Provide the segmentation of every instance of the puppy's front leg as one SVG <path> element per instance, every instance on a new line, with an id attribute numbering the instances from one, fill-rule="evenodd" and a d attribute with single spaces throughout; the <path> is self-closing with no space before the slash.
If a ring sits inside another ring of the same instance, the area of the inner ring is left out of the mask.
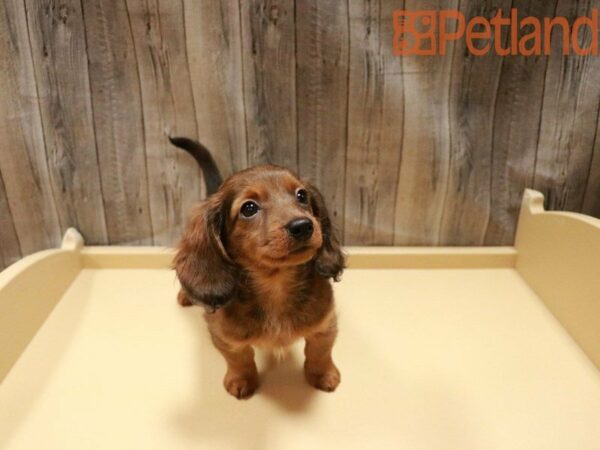
<path id="1" fill-rule="evenodd" d="M 189 299 L 187 295 L 183 289 L 180 289 L 180 290 L 177 296 L 177 300 L 180 305 L 184 307 L 192 306 L 193 304 Z"/>
<path id="2" fill-rule="evenodd" d="M 227 371 L 223 381 L 225 388 L 230 394 L 239 399 L 251 397 L 259 385 L 259 380 L 257 368 L 254 359 L 254 352 L 251 346 L 247 345 L 243 345 L 238 347 L 229 344 L 215 335 L 210 333 L 214 344 L 224 357 L 227 363 Z"/>
<path id="3" fill-rule="evenodd" d="M 331 355 L 332 349 L 337 333 L 336 320 L 334 316 L 329 322 L 326 328 L 306 337 L 304 370 L 307 381 L 313 386 L 318 389 L 329 392 L 334 391 L 339 384 L 341 379 L 340 373 L 333 361 Z"/>

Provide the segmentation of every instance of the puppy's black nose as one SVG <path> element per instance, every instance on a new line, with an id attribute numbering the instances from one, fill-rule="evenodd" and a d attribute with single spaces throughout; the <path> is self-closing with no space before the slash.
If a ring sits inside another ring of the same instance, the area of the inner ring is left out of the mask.
<path id="1" fill-rule="evenodd" d="M 303 241 L 308 239 L 312 236 L 313 232 L 313 224 L 311 220 L 307 218 L 296 218 L 289 222 L 286 227 L 290 236 L 297 240 Z"/>

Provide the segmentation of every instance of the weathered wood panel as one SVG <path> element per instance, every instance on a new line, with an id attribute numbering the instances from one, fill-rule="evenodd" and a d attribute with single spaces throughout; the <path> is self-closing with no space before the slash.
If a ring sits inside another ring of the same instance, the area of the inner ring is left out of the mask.
<path id="1" fill-rule="evenodd" d="M 448 187 L 448 178 L 450 151 L 450 101 L 453 57 L 455 42 L 450 42 L 447 47 L 445 56 L 407 56 L 402 58 L 401 70 L 404 78 L 405 108 L 402 130 L 402 158 L 396 195 L 394 243 L 398 245 L 438 245 L 440 238 L 440 230 L 445 194 Z M 456 9 L 458 5 L 457 0 L 439 5 L 438 1 L 428 1 L 406 0 L 406 10 L 413 12 L 424 10 Z M 448 21 L 449 31 L 456 31 L 454 24 Z"/>
<path id="2" fill-rule="evenodd" d="M 187 136 L 197 139 L 198 135 L 190 75 L 188 70 L 185 33 L 183 4 L 179 2 L 152 0 L 127 0 L 140 82 L 145 144 L 148 175 L 148 191 L 154 243 L 158 245 L 174 245 L 181 235 L 183 225 L 192 205 L 200 199 L 203 191 L 203 183 L 200 172 L 189 156 L 172 146 L 168 140 L 168 136 Z"/>
<path id="3" fill-rule="evenodd" d="M 22 256 L 19 243 L 18 238 L 10 209 L 3 180 L 0 171 L 0 268 L 6 267 L 16 261 Z"/>
<path id="4" fill-rule="evenodd" d="M 490 213 L 485 238 L 485 245 L 508 245 L 512 244 L 516 227 L 516 222 L 524 189 L 533 185 L 535 165 L 540 129 L 540 124 L 547 66 L 547 58 L 543 56 L 513 56 L 503 59 L 495 110 L 492 147 L 491 174 L 491 198 Z M 552 17 L 556 8 L 556 1 L 539 2 L 528 0 L 513 0 L 513 7 L 518 10 L 520 19 L 526 16 L 543 17 Z"/>
<path id="5" fill-rule="evenodd" d="M 40 249 L 52 247 L 60 242 L 60 230 L 49 177 L 35 80 L 24 5 L 22 1 L 8 0 L 0 3 L 0 140 L 2 147 L 0 151 L 0 170 L 13 221 L 23 254 L 28 254 Z M 0 245 L 12 245 L 2 242 Z"/>
<path id="6" fill-rule="evenodd" d="M 493 157 L 493 139 L 494 117 L 502 62 L 502 58 L 491 52 L 484 56 L 474 56 L 465 52 L 465 41 L 460 41 L 453 56 L 452 93 L 450 97 L 450 137 L 451 141 L 448 186 L 444 203 L 439 243 L 443 245 L 483 245 L 490 213 L 491 193 L 491 161 Z M 493 0 L 487 1 L 461 3 L 461 9 L 467 21 L 476 16 L 491 17 L 500 8 L 505 16 L 510 14 L 511 0 Z M 506 47 L 507 32 L 502 34 L 502 46 Z"/>
<path id="7" fill-rule="evenodd" d="M 199 139 L 212 151 L 221 170 L 226 176 L 248 166 L 246 139 L 246 129 L 243 88 L 242 45 L 240 13 L 240 7 L 237 1 L 206 1 L 184 0 L 185 10 L 185 29 L 187 52 Z"/>
<path id="8" fill-rule="evenodd" d="M 600 117 L 599 119 L 596 131 L 596 139 L 593 152 L 593 156 L 587 179 L 587 184 L 582 212 L 596 217 L 600 217 Z"/>
<path id="9" fill-rule="evenodd" d="M 27 15 L 45 143 L 50 179 L 61 230 L 65 230 L 69 227 L 76 227 L 89 242 L 108 243 L 92 116 L 87 59 L 81 4 L 79 0 L 71 0 L 63 2 L 27 0 Z"/>
<path id="10" fill-rule="evenodd" d="M 381 17 L 390 17 L 392 6 L 401 6 L 401 2 L 390 3 L 383 1 L 351 1 L 349 5 L 350 23 L 350 44 L 347 159 L 346 163 L 345 216 L 344 238 L 346 242 L 388 245 L 393 244 L 396 194 L 398 171 L 402 149 L 402 125 L 404 118 L 404 91 L 402 83 L 402 73 L 398 69 L 400 60 L 391 56 L 392 28 L 383 24 Z"/>
<path id="11" fill-rule="evenodd" d="M 248 163 L 252 165 L 268 163 L 281 165 L 297 171 L 297 143 L 295 73 L 296 61 L 294 7 L 294 0 L 245 0 L 240 2 L 241 9 L 242 51 L 248 156 Z"/>
<path id="12" fill-rule="evenodd" d="M 124 0 L 118 0 L 109 4 L 101 0 L 90 0 L 82 2 L 88 50 L 90 81 L 96 138 L 98 151 L 108 236 L 111 243 L 150 244 L 154 241 L 150 216 L 144 133 L 139 76 L 129 15 Z"/>
<path id="13" fill-rule="evenodd" d="M 534 188 L 544 192 L 548 209 L 562 209 L 578 211 L 583 207 L 584 197 L 588 182 L 587 178 L 592 162 L 592 156 L 596 135 L 598 112 L 600 105 L 600 58 L 572 55 L 566 58 L 561 56 L 562 40 L 554 32 L 553 39 L 553 51 L 549 58 L 545 86 L 545 91 L 535 173 Z M 568 18 L 570 22 L 579 16 L 588 14 L 592 6 L 596 8 L 600 6 L 598 1 L 582 0 L 558 0 L 556 15 Z M 591 37 L 587 27 L 580 35 L 580 42 L 586 46 Z"/>
<path id="14" fill-rule="evenodd" d="M 464 40 L 449 43 L 445 56 L 392 56 L 392 12 L 397 9 L 418 10 L 460 9 L 469 18 L 515 7 L 521 16 L 565 16 L 572 21 L 600 6 L 600 0 L 444 0 L 351 0 L 334 1 L 253 0 L 249 1 L 77 0 L 9 0 L 0 4 L 0 266 L 20 256 L 58 244 L 65 227 L 75 224 L 91 243 L 151 243 L 169 245 L 176 241 L 191 204 L 205 196 L 201 175 L 191 157 L 171 147 L 166 136 L 178 134 L 198 138 L 212 150 L 225 175 L 263 161 L 285 165 L 314 181 L 322 190 L 347 244 L 448 245 L 511 244 L 523 188 L 532 186 L 545 192 L 550 207 L 600 215 L 600 57 L 562 56 L 562 34 L 554 31 L 552 56 L 472 56 L 467 53 Z M 578 39 L 585 46 L 592 36 L 585 28 Z"/>
<path id="15" fill-rule="evenodd" d="M 347 1 L 333 2 L 323 2 L 316 0 L 296 2 L 296 65 L 296 91 L 298 131 L 298 170 L 300 175 L 309 179 L 318 186 L 326 201 L 334 222 L 342 235 L 344 223 L 345 162 L 346 162 L 349 53 L 348 5 Z"/>

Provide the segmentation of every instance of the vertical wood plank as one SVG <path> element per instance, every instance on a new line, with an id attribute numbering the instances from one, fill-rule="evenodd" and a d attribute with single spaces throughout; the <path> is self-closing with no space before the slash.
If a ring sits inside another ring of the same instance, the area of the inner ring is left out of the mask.
<path id="1" fill-rule="evenodd" d="M 0 271 L 17 260 L 22 256 L 18 238 L 6 194 L 3 178 L 0 171 Z"/>
<path id="2" fill-rule="evenodd" d="M 445 55 L 431 56 L 406 56 L 402 58 L 406 110 L 403 124 L 402 160 L 398 185 L 394 243 L 398 245 L 434 245 L 438 243 L 444 202 L 448 179 L 450 144 L 449 115 L 449 102 L 452 72 L 452 66 L 455 43 L 449 42 Z M 458 1 L 447 2 L 442 5 L 435 1 L 406 0 L 406 11 L 457 9 Z M 448 20 L 449 31 L 455 31 L 455 24 Z"/>
<path id="3" fill-rule="evenodd" d="M 90 244 L 103 244 L 107 242 L 107 236 L 94 133 L 82 12 L 80 0 L 71 0 L 60 3 L 48 0 L 42 1 L 26 0 L 30 36 L 50 177 L 61 228 L 76 227 Z"/>
<path id="4" fill-rule="evenodd" d="M 547 63 L 547 56 L 519 56 L 506 57 L 502 62 L 500 80 L 495 109 L 492 147 L 491 190 L 491 201 L 490 216 L 485 237 L 485 245 L 512 245 L 524 188 L 533 187 L 536 153 L 538 142 Z M 513 7 L 518 10 L 520 19 L 526 16 L 532 16 L 541 19 L 554 16 L 557 1 L 513 0 Z"/>
<path id="5" fill-rule="evenodd" d="M 600 58 L 594 56 L 588 57 L 573 55 L 566 57 L 562 55 L 562 34 L 555 32 L 552 37 L 553 52 L 549 58 L 545 92 L 535 174 L 534 187 L 545 194 L 548 209 L 579 211 L 584 207 L 584 199 L 596 135 L 597 123 L 600 101 L 600 84 L 597 77 L 600 72 Z M 558 0 L 556 15 L 566 17 L 571 24 L 578 16 L 589 15 L 591 7 L 598 8 L 600 4 L 599 0 Z M 580 33 L 580 43 L 587 46 L 591 36 L 586 26 L 585 32 Z"/>
<path id="6" fill-rule="evenodd" d="M 371 1 L 350 1 L 349 5 L 350 23 L 350 58 L 348 116 L 348 143 L 346 167 L 345 200 L 345 218 L 344 235 L 346 244 L 388 245 L 393 243 L 396 195 L 399 164 L 402 150 L 402 125 L 404 118 L 404 92 L 399 58 L 392 55 L 392 10 L 402 7 L 402 2 Z"/>
<path id="7" fill-rule="evenodd" d="M 584 198 L 583 213 L 600 218 L 600 117 L 599 119 L 596 131 L 596 137 L 591 164 L 589 168 L 589 173 L 587 179 L 587 184 Z"/>
<path id="8" fill-rule="evenodd" d="M 308 0 L 296 3 L 297 68 L 296 75 L 296 93 L 298 129 L 298 166 L 299 174 L 315 183 L 323 194 L 334 222 L 343 236 L 344 214 L 345 165 L 347 137 L 348 69 L 349 48 L 348 5 L 346 1 L 334 2 L 321 2 L 317 0 Z"/>
<path id="9" fill-rule="evenodd" d="M 491 195 L 491 162 L 493 158 L 493 138 L 494 118 L 502 60 L 494 51 L 484 56 L 474 56 L 465 50 L 466 42 L 462 39 L 457 46 L 453 60 L 452 93 L 450 97 L 450 136 L 451 140 L 450 155 L 450 168 L 441 226 L 439 245 L 483 245 L 490 213 Z M 461 9 L 467 21 L 476 16 L 493 17 L 500 8 L 505 17 L 510 14 L 511 0 L 489 0 L 476 2 L 461 3 Z M 505 31 L 502 46 L 506 47 L 507 35 Z"/>
<path id="10" fill-rule="evenodd" d="M 236 171 L 246 168 L 248 164 L 246 140 L 246 129 L 243 90 L 242 47 L 240 13 L 238 1 L 206 1 L 184 0 L 185 30 L 187 52 L 199 139 L 211 150 L 221 171 L 227 176 Z"/>
<path id="11" fill-rule="evenodd" d="M 294 9 L 294 0 L 241 0 L 242 50 L 248 155 L 249 164 L 271 163 L 281 165 L 293 170 L 297 170 L 297 145 L 295 71 L 296 63 Z"/>
<path id="12" fill-rule="evenodd" d="M 0 169 L 7 198 L 12 214 L 13 223 L 24 255 L 46 248 L 52 247 L 60 242 L 61 233 L 56 212 L 55 204 L 50 185 L 32 60 L 24 4 L 21 0 L 8 0 L 0 3 L 0 138 L 2 147 L 0 151 Z"/>
<path id="13" fill-rule="evenodd" d="M 600 218 L 600 110 L 599 113 L 596 127 L 594 147 L 592 151 L 592 155 L 587 177 L 586 186 L 582 211 L 583 213 Z M 600 2 L 595 1 L 590 5 L 594 8 L 600 7 Z M 592 75 L 595 80 L 598 80 L 598 69 L 596 69 L 596 73 Z"/>
<path id="14" fill-rule="evenodd" d="M 98 150 L 109 243 L 152 244 L 152 231 L 149 206 L 143 120 L 140 93 L 140 84 L 128 13 L 124 0 L 108 3 L 101 0 L 91 0 L 83 2 L 84 22 L 88 49 L 90 81 L 94 122 Z"/>
<path id="15" fill-rule="evenodd" d="M 193 159 L 170 144 L 168 135 L 198 138 L 190 75 L 187 61 L 183 7 L 181 2 L 153 0 L 127 0 L 137 64 L 140 78 L 148 175 L 148 188 L 154 243 L 158 245 L 174 245 L 181 235 L 182 227 L 193 203 L 200 200 L 203 190 L 203 183 L 200 171 Z"/>

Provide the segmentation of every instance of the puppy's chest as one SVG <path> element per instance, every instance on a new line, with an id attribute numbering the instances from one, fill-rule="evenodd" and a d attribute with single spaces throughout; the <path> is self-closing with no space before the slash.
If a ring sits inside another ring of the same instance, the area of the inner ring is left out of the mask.
<path id="1" fill-rule="evenodd" d="M 285 285 L 273 283 L 249 290 L 229 316 L 232 325 L 236 327 L 243 339 L 257 345 L 274 346 L 285 346 L 304 334 L 305 330 L 319 320 L 319 310 L 315 306 L 319 302 L 308 290 L 294 284 Z"/>
<path id="2" fill-rule="evenodd" d="M 302 292 L 298 286 L 288 284 L 276 281 L 262 286 L 256 290 L 254 301 L 255 305 L 260 311 L 256 318 L 257 320 L 256 326 L 260 337 L 274 342 L 274 345 L 287 345 L 291 341 L 296 338 L 299 331 L 300 325 L 297 321 L 298 316 L 297 305 L 305 300 L 306 293 Z"/>
<path id="3" fill-rule="evenodd" d="M 264 318 L 257 328 L 257 332 L 254 337 L 257 341 L 258 345 L 281 347 L 286 346 L 290 344 L 301 335 L 301 330 L 296 327 L 294 322 L 290 316 L 286 314 L 281 314 L 265 313 Z"/>

